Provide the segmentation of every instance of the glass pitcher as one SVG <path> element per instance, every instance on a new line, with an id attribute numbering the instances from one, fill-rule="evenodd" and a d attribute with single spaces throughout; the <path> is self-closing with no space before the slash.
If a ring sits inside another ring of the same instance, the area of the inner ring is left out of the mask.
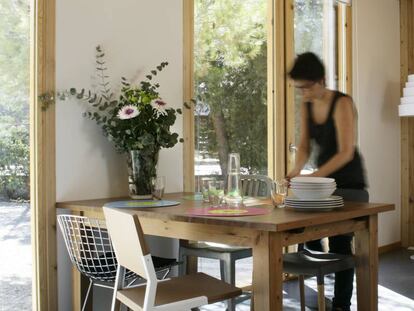
<path id="1" fill-rule="evenodd" d="M 230 206 L 235 206 L 242 205 L 243 201 L 241 184 L 240 173 L 240 155 L 237 153 L 230 153 L 228 157 L 228 164 L 227 171 L 228 169 L 227 184 L 227 193 L 225 197 L 226 203 Z"/>

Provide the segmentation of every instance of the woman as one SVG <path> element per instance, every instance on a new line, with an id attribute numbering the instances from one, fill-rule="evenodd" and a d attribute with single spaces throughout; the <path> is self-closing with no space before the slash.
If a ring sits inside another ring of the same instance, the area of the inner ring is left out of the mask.
<path id="1" fill-rule="evenodd" d="M 308 52 L 297 57 L 289 74 L 294 83 L 296 89 L 300 90 L 302 96 L 301 113 L 301 134 L 296 157 L 295 168 L 287 175 L 289 179 L 298 175 L 308 160 L 312 148 L 316 145 L 317 161 L 318 169 L 309 176 L 330 177 L 335 179 L 338 188 L 334 194 L 342 196 L 345 200 L 367 202 L 369 198 L 368 193 L 365 189 L 366 185 L 362 160 L 355 143 L 355 131 L 356 115 L 352 98 L 340 92 L 327 89 L 325 83 L 325 69 L 323 63 L 315 54 Z M 335 274 L 335 284 L 333 304 L 333 311 L 346 311 L 350 309 L 353 286 L 354 268 Z M 330 252 L 342 254 L 352 254 L 352 234 L 347 235 L 341 235 L 329 238 L 329 248 Z M 322 251 L 321 240 L 306 242 L 306 247 L 311 250 Z"/>

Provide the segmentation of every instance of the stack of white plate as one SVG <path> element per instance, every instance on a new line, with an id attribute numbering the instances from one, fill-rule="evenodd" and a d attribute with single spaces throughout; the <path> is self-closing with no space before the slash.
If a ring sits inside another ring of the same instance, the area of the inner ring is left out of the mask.
<path id="1" fill-rule="evenodd" d="M 337 208 L 343 207 L 344 203 L 343 198 L 339 196 L 333 196 L 323 199 L 303 199 L 292 197 L 286 197 L 285 202 L 286 206 L 301 210 L 316 211 L 331 210 Z"/>
<path id="2" fill-rule="evenodd" d="M 336 184 L 335 179 L 331 178 L 319 177 L 296 177 L 291 179 L 290 183 L 290 187 L 295 197 L 302 199 L 308 199 L 312 200 L 317 199 L 324 199 L 330 197 L 336 189 Z"/>

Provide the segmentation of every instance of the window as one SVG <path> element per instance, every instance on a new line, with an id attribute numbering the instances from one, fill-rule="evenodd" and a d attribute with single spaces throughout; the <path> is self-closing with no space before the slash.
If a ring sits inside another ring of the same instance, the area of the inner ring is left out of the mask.
<path id="1" fill-rule="evenodd" d="M 292 0 L 291 10 L 288 14 L 289 18 L 287 26 L 292 28 L 293 40 L 291 40 L 289 49 L 290 53 L 287 57 L 289 66 L 296 55 L 309 51 L 318 55 L 324 61 L 326 72 L 326 84 L 328 88 L 336 90 L 347 91 L 346 74 L 346 59 L 344 56 L 352 52 L 347 53 L 347 33 L 346 24 L 347 14 L 346 5 L 334 0 Z M 287 94 L 287 117 L 289 120 L 287 130 L 289 139 L 290 153 L 288 160 L 291 166 L 294 162 L 294 146 L 299 142 L 300 134 L 300 109 L 301 99 L 298 93 L 289 82 Z M 316 168 L 315 159 L 315 153 L 310 155 L 310 160 L 305 166 L 303 173 L 307 173 L 312 171 Z"/>
<path id="2" fill-rule="evenodd" d="M 184 125 L 186 142 L 184 148 L 184 187 L 186 191 L 199 190 L 201 177 L 221 174 L 226 171 L 228 152 L 240 152 L 242 172 L 248 174 L 262 174 L 281 177 L 294 162 L 294 157 L 287 151 L 289 143 L 295 145 L 297 133 L 295 129 L 297 111 L 294 90 L 286 79 L 286 72 L 297 53 L 311 50 L 321 56 L 327 66 L 327 79 L 329 87 L 349 92 L 350 78 L 350 30 L 347 25 L 350 15 L 346 5 L 335 0 L 249 0 L 243 1 L 229 0 L 204 1 L 200 0 L 184 0 L 185 60 L 185 80 L 184 91 L 187 102 L 192 98 L 194 102 L 191 113 L 185 114 Z"/>
<path id="3" fill-rule="evenodd" d="M 227 0 L 211 1 L 195 0 L 194 5 L 194 88 L 193 92 L 195 100 L 194 117 L 195 142 L 194 149 L 194 168 L 196 180 L 195 186 L 198 191 L 200 177 L 204 176 L 219 175 L 227 171 L 227 159 L 230 152 L 240 152 L 241 166 L 242 172 L 246 174 L 267 174 L 267 32 L 266 28 L 267 8 L 267 0 Z"/>

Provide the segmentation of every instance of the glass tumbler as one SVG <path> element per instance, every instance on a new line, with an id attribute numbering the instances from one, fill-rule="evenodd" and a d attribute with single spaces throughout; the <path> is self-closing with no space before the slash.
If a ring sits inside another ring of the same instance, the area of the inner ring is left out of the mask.
<path id="1" fill-rule="evenodd" d="M 160 200 L 162 199 L 164 192 L 166 181 L 166 180 L 165 176 L 158 176 L 152 179 L 152 185 L 153 189 L 152 192 L 153 198 Z"/>
<path id="2" fill-rule="evenodd" d="M 285 199 L 287 195 L 288 191 L 288 185 L 289 185 L 288 181 L 284 179 L 280 179 L 273 182 L 272 191 L 272 200 L 275 206 L 279 208 L 284 207 L 285 207 Z"/>
<path id="3" fill-rule="evenodd" d="M 215 206 L 219 206 L 222 204 L 224 196 L 224 182 L 220 180 L 215 180 L 217 181 L 210 181 L 209 184 L 209 202 L 213 204 Z"/>
<path id="4" fill-rule="evenodd" d="M 201 179 L 201 190 L 202 194 L 203 202 L 210 202 L 209 197 L 209 185 L 213 180 L 212 178 L 206 177 Z"/>

